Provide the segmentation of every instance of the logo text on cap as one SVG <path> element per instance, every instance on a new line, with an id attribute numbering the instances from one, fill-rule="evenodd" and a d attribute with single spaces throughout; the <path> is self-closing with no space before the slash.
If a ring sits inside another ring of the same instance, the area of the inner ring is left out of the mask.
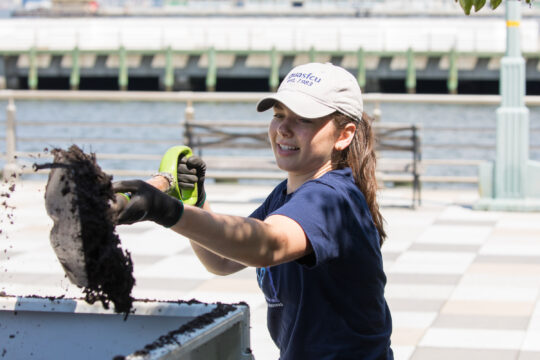
<path id="1" fill-rule="evenodd" d="M 297 72 L 289 75 L 286 81 L 288 83 L 296 83 L 311 86 L 315 83 L 319 83 L 321 82 L 321 78 L 317 76 L 313 75 L 313 73 L 307 73 Z"/>

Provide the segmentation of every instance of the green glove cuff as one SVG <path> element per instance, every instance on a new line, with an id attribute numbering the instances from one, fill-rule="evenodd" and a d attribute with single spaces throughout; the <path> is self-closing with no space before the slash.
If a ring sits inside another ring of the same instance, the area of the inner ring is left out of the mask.
<path id="1" fill-rule="evenodd" d="M 198 199 L 201 201 L 195 206 L 199 206 L 197 207 L 201 208 L 203 207 L 206 200 L 206 191 L 203 191 L 202 195 L 202 199 Z"/>
<path id="2" fill-rule="evenodd" d="M 166 172 L 172 175 L 174 183 L 169 192 L 170 195 L 180 200 L 184 203 L 190 205 L 195 205 L 197 202 L 197 185 L 196 183 L 194 189 L 180 189 L 178 185 L 178 162 L 181 157 L 186 157 L 188 158 L 194 154 L 188 146 L 173 146 L 166 151 L 160 163 L 159 172 Z"/>

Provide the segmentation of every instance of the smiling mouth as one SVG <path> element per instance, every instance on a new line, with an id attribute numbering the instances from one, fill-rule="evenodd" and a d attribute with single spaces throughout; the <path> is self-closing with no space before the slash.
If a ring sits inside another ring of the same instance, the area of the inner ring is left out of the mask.
<path id="1" fill-rule="evenodd" d="M 282 150 L 289 151 L 299 150 L 299 148 L 297 147 L 285 145 L 279 144 L 276 145 Z"/>

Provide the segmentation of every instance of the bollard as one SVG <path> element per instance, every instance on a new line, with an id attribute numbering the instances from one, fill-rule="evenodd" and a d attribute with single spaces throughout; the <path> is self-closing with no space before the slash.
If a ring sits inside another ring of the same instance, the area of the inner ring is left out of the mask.
<path id="1" fill-rule="evenodd" d="M 6 110 L 6 156 L 7 160 L 3 170 L 3 176 L 4 180 L 15 178 L 20 174 L 20 169 L 16 162 L 16 126 L 15 122 L 16 108 L 13 98 L 9 97 L 8 104 Z"/>

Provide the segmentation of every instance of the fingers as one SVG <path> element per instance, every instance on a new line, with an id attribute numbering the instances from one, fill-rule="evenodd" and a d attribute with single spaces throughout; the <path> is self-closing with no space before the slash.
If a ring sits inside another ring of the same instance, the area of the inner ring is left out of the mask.
<path id="1" fill-rule="evenodd" d="M 180 184 L 182 182 L 195 183 L 198 181 L 198 176 L 196 175 L 186 174 L 182 174 L 182 173 L 178 175 L 178 180 Z"/>
<path id="2" fill-rule="evenodd" d="M 200 171 L 205 171 L 206 169 L 206 163 L 199 157 L 194 155 L 187 159 L 186 164 L 189 169 L 196 169 Z"/>
<path id="3" fill-rule="evenodd" d="M 179 180 L 178 185 L 181 189 L 188 190 L 193 190 L 195 187 L 195 182 L 183 182 Z"/>
<path id="4" fill-rule="evenodd" d="M 136 206 L 132 209 L 130 208 L 134 207 L 130 204 L 128 204 L 124 210 L 118 214 L 117 220 L 117 224 L 131 224 L 144 220 L 146 213 L 145 211 L 139 209 L 138 210 Z"/>
<path id="5" fill-rule="evenodd" d="M 117 193 L 116 196 L 116 204 L 112 207 L 117 210 L 116 224 L 131 224 L 145 220 L 148 214 L 149 205 L 151 202 L 148 198 L 149 194 L 140 188 L 141 192 L 134 192 L 129 200 L 125 195 Z"/>
<path id="6" fill-rule="evenodd" d="M 188 165 L 184 163 L 185 164 L 179 164 L 178 167 L 178 173 L 181 174 L 191 174 L 196 175 L 196 173 L 197 169 L 193 168 L 192 169 L 188 168 Z"/>
<path id="7" fill-rule="evenodd" d="M 121 212 L 126 206 L 128 202 L 128 198 L 125 194 L 121 193 L 116 193 L 114 199 L 109 202 L 110 207 L 113 212 L 113 213 L 117 214 Z"/>
<path id="8" fill-rule="evenodd" d="M 178 184 L 182 189 L 191 190 L 195 188 L 195 184 L 199 181 L 199 177 L 197 173 L 198 169 L 194 168 L 189 168 L 189 164 L 188 162 L 192 157 L 187 160 L 184 156 L 178 165 Z"/>

